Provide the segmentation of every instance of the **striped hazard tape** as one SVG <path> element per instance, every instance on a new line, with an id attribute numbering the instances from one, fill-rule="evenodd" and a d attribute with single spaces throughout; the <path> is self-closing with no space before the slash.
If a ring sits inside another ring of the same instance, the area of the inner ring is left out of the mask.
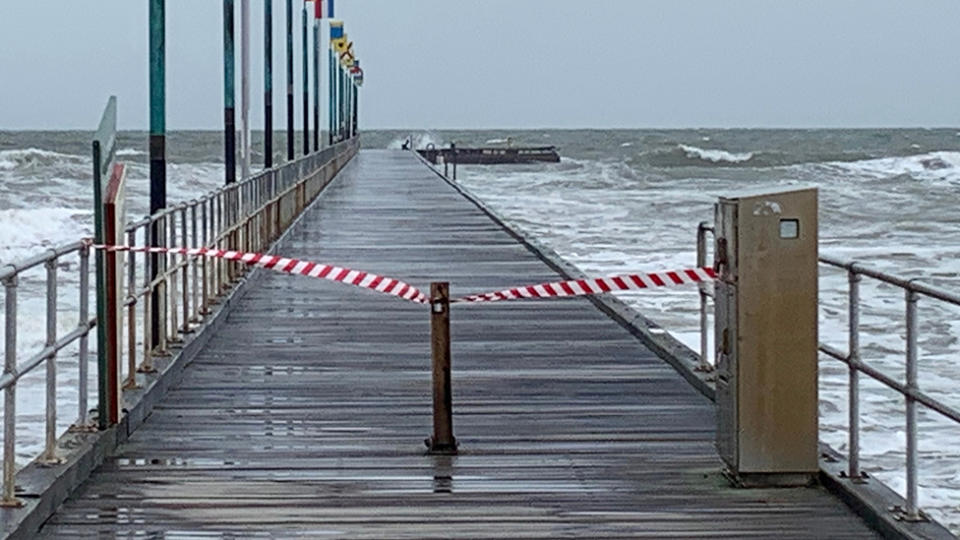
<path id="1" fill-rule="evenodd" d="M 166 253 L 190 256 L 199 256 L 234 261 L 290 274 L 294 274 L 329 280 L 372 290 L 416 303 L 427 304 L 427 296 L 416 288 L 402 281 L 366 272 L 335 266 L 264 254 L 204 248 L 173 248 L 118 245 L 112 246 L 91 244 L 92 248 L 110 251 L 124 251 L 148 253 Z"/>
<path id="2" fill-rule="evenodd" d="M 271 255 L 210 248 L 191 248 L 112 245 L 90 245 L 94 248 L 109 251 L 124 251 L 148 253 L 163 253 L 224 259 L 286 273 L 324 279 L 371 290 L 421 304 L 429 303 L 427 295 L 411 285 L 400 280 L 342 267 Z M 519 287 L 498 291 L 472 295 L 450 300 L 450 303 L 476 303 L 533 298 L 566 297 L 606 293 L 614 291 L 637 290 L 701 283 L 716 280 L 716 272 L 712 268 L 705 267 L 673 271 L 643 274 L 627 274 L 601 278 L 577 279 Z"/>
<path id="3" fill-rule="evenodd" d="M 600 278 L 576 279 L 514 288 L 493 292 L 472 295 L 453 300 L 450 303 L 466 303 L 489 302 L 529 298 L 564 297 L 605 293 L 614 291 L 635 290 L 700 283 L 716 279 L 716 272 L 711 268 L 705 267 L 664 272 L 643 274 L 629 274 Z"/>

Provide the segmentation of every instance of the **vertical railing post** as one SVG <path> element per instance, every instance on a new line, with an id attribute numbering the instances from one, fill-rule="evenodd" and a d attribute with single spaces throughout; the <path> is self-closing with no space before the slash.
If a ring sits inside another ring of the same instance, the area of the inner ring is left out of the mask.
<path id="1" fill-rule="evenodd" d="M 700 344 L 700 360 L 698 369 L 702 371 L 711 371 L 713 368 L 709 361 L 708 344 L 708 298 L 707 287 L 711 285 L 707 283 L 698 283 L 699 300 Z M 696 263 L 698 269 L 707 266 L 707 248 L 706 237 L 708 224 L 705 221 L 698 224 L 697 235 L 697 246 Z"/>
<path id="2" fill-rule="evenodd" d="M 79 252 L 80 259 L 79 266 L 79 327 L 85 330 L 79 341 L 78 364 L 78 418 L 75 429 L 86 429 L 88 425 L 88 376 L 89 336 L 89 298 L 90 246 L 85 244 L 81 248 Z"/>
<path id="3" fill-rule="evenodd" d="M 208 257 L 201 257 L 201 262 L 202 304 L 200 310 L 201 314 L 206 315 L 209 311 L 209 292 Z M 201 219 L 202 223 L 201 230 L 201 242 L 200 247 L 209 248 L 208 239 L 208 231 L 209 227 L 208 214 L 208 206 L 212 206 L 212 198 L 204 197 L 201 201 Z"/>
<path id="4" fill-rule="evenodd" d="M 849 398 L 848 443 L 849 447 L 848 466 L 848 476 L 853 481 L 862 480 L 859 465 L 859 454 L 860 450 L 859 439 L 860 424 L 859 403 L 859 371 L 860 357 L 859 334 L 859 304 L 861 275 L 852 268 L 848 271 L 849 291 L 848 307 L 849 311 L 849 334 L 848 338 L 849 358 Z"/>
<path id="5" fill-rule="evenodd" d="M 143 315 L 144 321 L 143 348 L 143 359 L 138 369 L 139 373 L 151 373 L 155 370 L 152 366 L 152 359 L 154 352 L 154 347 L 162 336 L 164 332 L 159 332 L 157 336 L 153 335 L 150 329 L 154 328 L 153 319 L 158 310 L 153 305 L 156 299 L 162 297 L 155 293 L 155 278 L 154 265 L 161 258 L 144 255 L 145 268 L 144 275 L 144 283 L 146 291 L 143 297 L 144 303 Z M 148 219 L 148 223 L 144 230 L 144 241 L 148 244 L 149 236 L 154 228 L 153 219 Z"/>
<path id="6" fill-rule="evenodd" d="M 178 306 L 179 300 L 177 275 L 178 271 L 178 267 L 177 256 L 169 252 L 164 256 L 168 257 L 167 270 L 165 274 L 165 279 L 168 284 L 167 289 L 169 291 L 167 316 L 170 323 L 168 331 L 167 343 L 178 343 L 180 340 L 178 332 L 179 328 Z M 178 246 L 177 238 L 176 217 L 176 212 L 173 208 L 164 214 L 164 229 L 169 231 L 168 241 L 167 246 L 172 248 Z"/>
<path id="7" fill-rule="evenodd" d="M 917 331 L 917 309 L 918 293 L 908 288 L 905 294 L 906 308 L 906 413 L 906 493 L 907 505 L 904 516 L 906 520 L 913 521 L 921 519 L 917 502 L 917 470 L 918 466 L 917 457 L 918 452 L 917 443 L 917 411 L 916 402 L 912 393 L 918 390 L 917 381 L 918 340 Z"/>
<path id="8" fill-rule="evenodd" d="M 182 290 L 181 294 L 182 306 L 182 325 L 180 331 L 185 334 L 190 332 L 190 296 L 188 270 L 190 258 L 185 253 L 181 258 L 181 282 Z M 187 209 L 186 205 L 181 205 L 180 210 L 181 240 L 179 246 L 183 248 L 190 248 L 188 241 L 189 238 L 188 233 L 189 229 L 187 221 Z"/>
<path id="9" fill-rule="evenodd" d="M 195 323 L 199 323 L 200 319 L 200 298 L 199 271 L 198 267 L 202 258 L 196 256 L 191 259 L 191 279 L 192 285 L 191 289 L 192 299 L 192 309 L 191 322 Z M 190 202 L 191 242 L 186 245 L 191 248 L 198 248 L 203 246 L 199 243 L 198 229 L 197 208 L 200 203 L 196 199 Z"/>
<path id="10" fill-rule="evenodd" d="M 123 384 L 123 389 L 133 389 L 138 387 L 136 381 L 136 290 L 137 286 L 136 279 L 136 254 L 133 250 L 126 253 L 128 258 L 127 267 L 127 281 L 128 285 L 127 296 L 132 300 L 127 307 L 127 376 Z M 127 245 L 132 246 L 136 245 L 136 230 L 132 229 L 127 232 Z M 117 301 L 126 302 L 122 297 Z M 147 258 L 146 253 L 143 258 Z"/>
<path id="11" fill-rule="evenodd" d="M 16 418 L 15 409 L 16 405 L 15 382 L 4 390 L 4 444 L 3 467 L 3 495 L 0 506 L 7 507 L 17 507 L 22 506 L 22 502 L 15 498 L 15 426 Z M 18 279 L 16 275 L 6 278 L 3 283 L 5 290 L 5 344 L 4 375 L 13 376 L 16 372 L 17 322 L 17 293 Z"/>
<path id="12" fill-rule="evenodd" d="M 454 437 L 452 419 L 451 356 L 449 321 L 449 285 L 445 282 L 433 282 L 431 286 L 431 298 L 430 302 L 431 322 L 432 391 L 433 397 L 433 435 L 426 442 L 430 452 L 448 454 L 457 453 L 457 444 Z"/>
<path id="13" fill-rule="evenodd" d="M 46 387 L 45 394 L 46 400 L 45 423 L 45 446 L 40 461 L 49 464 L 60 462 L 56 455 L 56 442 L 57 436 L 56 429 L 57 409 L 56 392 L 57 377 L 56 352 L 51 352 L 45 360 L 46 368 Z M 45 346 L 52 351 L 56 347 L 57 335 L 57 262 L 56 254 L 52 252 L 52 257 L 45 262 L 46 277 L 46 337 Z"/>

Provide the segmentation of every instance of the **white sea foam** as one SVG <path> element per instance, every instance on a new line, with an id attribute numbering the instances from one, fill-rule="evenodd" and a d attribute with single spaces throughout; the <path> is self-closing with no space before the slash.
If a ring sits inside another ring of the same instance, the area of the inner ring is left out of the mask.
<path id="1" fill-rule="evenodd" d="M 946 180 L 952 182 L 960 182 L 960 152 L 950 151 L 939 151 L 907 156 L 895 157 L 888 157 L 850 162 L 829 162 L 821 165 L 835 169 L 842 173 L 851 173 L 858 176 L 879 179 L 907 175 L 917 180 L 930 181 Z"/>
<path id="2" fill-rule="evenodd" d="M 127 157 L 144 156 L 149 154 L 143 151 L 132 148 L 124 148 L 116 151 L 116 156 L 121 157 Z"/>
<path id="3" fill-rule="evenodd" d="M 57 162 L 74 163 L 88 161 L 90 157 L 62 153 L 30 147 L 32 148 L 6 150 L 0 151 L 0 168 L 9 170 L 16 168 L 22 168 L 40 166 L 53 164 Z"/>
<path id="4" fill-rule="evenodd" d="M 0 263 L 11 263 L 38 254 L 44 249 L 72 242 L 90 235 L 91 231 L 87 226 L 91 220 L 91 211 L 87 210 L 60 208 L 19 208 L 15 209 L 0 210 L 0 221 L 4 226 L 0 228 Z"/>
<path id="5" fill-rule="evenodd" d="M 688 157 L 716 163 L 724 162 L 731 163 L 743 163 L 753 158 L 753 152 L 734 153 L 718 149 L 704 149 L 694 146 L 680 144 L 679 147 L 685 152 Z"/>

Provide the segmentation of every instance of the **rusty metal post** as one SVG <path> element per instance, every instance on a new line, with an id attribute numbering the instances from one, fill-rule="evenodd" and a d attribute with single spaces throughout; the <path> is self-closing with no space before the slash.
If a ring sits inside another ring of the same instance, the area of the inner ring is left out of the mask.
<path id="1" fill-rule="evenodd" d="M 457 444 L 454 437 L 452 421 L 451 358 L 449 319 L 449 284 L 445 282 L 432 282 L 431 287 L 431 337 L 433 404 L 433 436 L 426 441 L 430 453 L 445 454 L 456 454 Z"/>

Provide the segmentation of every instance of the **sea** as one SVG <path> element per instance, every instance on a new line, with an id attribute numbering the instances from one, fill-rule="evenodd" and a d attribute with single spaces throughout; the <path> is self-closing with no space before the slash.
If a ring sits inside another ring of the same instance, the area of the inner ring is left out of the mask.
<path id="1" fill-rule="evenodd" d="M 606 130 L 543 130 L 388 130 L 363 132 L 363 147 L 399 149 L 408 137 L 416 145 L 555 145 L 563 159 L 558 163 L 458 167 L 458 182 L 506 218 L 588 274 L 596 276 L 686 268 L 695 264 L 695 235 L 698 222 L 712 221 L 716 198 L 753 189 L 816 185 L 820 191 L 820 252 L 960 292 L 960 129 L 765 130 L 761 129 Z M 92 234 L 90 131 L 0 131 L 0 266 Z M 959 534 L 960 525 L 960 426 L 920 408 L 920 507 Z M 904 494 L 905 408 L 902 396 L 862 375 L 861 380 L 862 469 Z M 925 393 L 960 409 L 960 309 L 924 298 L 919 302 L 919 385 Z M 862 285 L 861 341 L 862 360 L 898 381 L 905 380 L 904 291 L 866 278 Z M 195 131 L 168 134 L 168 202 L 195 198 L 221 184 L 223 176 L 222 133 Z M 623 298 L 693 349 L 699 351 L 698 296 L 694 287 L 621 294 Z M 820 355 L 820 438 L 842 452 L 847 450 L 847 371 L 844 364 Z M 18 387 L 18 458 L 21 465 L 39 453 L 43 443 L 44 382 L 42 369 L 25 377 Z M 843 351 L 847 344 L 847 277 L 842 272 L 820 267 L 820 340 Z M 40 269 L 25 275 L 20 285 L 18 350 L 22 359 L 42 348 L 45 335 L 44 272 Z M 122 132 L 117 156 L 128 164 L 128 216 L 145 215 L 148 198 L 147 133 Z M 76 418 L 77 354 L 72 348 L 59 357 L 59 429 L 65 429 Z M 57 331 L 64 333 L 77 327 L 77 261 L 62 262 Z M 285 148 L 283 133 L 276 133 L 275 148 Z M 253 133 L 253 145 L 258 148 L 263 133 Z"/>

